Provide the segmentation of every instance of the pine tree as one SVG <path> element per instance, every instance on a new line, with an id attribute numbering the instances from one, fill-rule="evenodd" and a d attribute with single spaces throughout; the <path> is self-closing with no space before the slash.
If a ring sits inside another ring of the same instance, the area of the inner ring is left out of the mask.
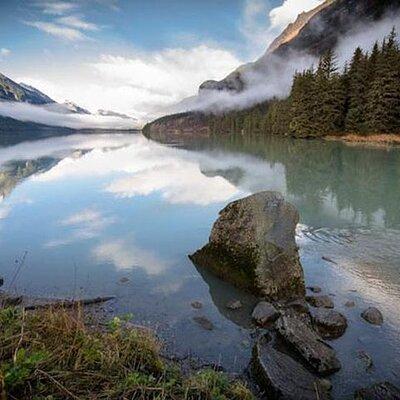
<path id="1" fill-rule="evenodd" d="M 360 47 L 358 47 L 355 51 L 353 56 L 348 74 L 348 109 L 345 124 L 346 131 L 354 133 L 365 132 L 366 114 L 367 84 L 368 72 L 367 66 L 368 64 L 367 59 Z"/>
<path id="2" fill-rule="evenodd" d="M 398 132 L 400 125 L 400 52 L 394 28 L 387 39 L 383 41 L 381 52 L 376 61 L 376 75 L 368 94 L 368 110 L 367 115 L 369 131 L 375 133 L 389 133 Z"/>

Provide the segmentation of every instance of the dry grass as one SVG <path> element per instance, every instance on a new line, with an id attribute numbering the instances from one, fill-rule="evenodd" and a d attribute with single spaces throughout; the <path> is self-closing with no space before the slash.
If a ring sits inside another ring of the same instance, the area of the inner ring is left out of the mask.
<path id="1" fill-rule="evenodd" d="M 351 134 L 347 134 L 342 136 L 329 136 L 325 139 L 330 140 L 338 140 L 343 141 L 350 144 L 364 144 L 380 146 L 396 145 L 400 145 L 400 135 L 390 134 L 379 134 L 363 135 Z"/>
<path id="2" fill-rule="evenodd" d="M 250 400 L 254 397 L 241 382 L 231 382 L 224 374 L 209 370 L 201 371 L 188 378 L 184 378 L 178 366 L 166 363 L 159 355 L 160 344 L 149 331 L 130 328 L 117 317 L 101 330 L 100 326 L 90 327 L 85 323 L 85 317 L 82 309 L 65 310 L 53 309 L 30 312 L 13 308 L 0 309 L 0 400 L 10 399 L 43 400 L 77 399 L 82 400 L 100 399 L 209 400 Z"/>

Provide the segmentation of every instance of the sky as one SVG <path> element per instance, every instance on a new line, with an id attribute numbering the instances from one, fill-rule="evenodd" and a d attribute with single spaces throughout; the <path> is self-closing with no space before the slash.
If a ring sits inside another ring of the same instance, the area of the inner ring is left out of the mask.
<path id="1" fill-rule="evenodd" d="M 70 100 L 94 112 L 99 109 L 111 110 L 139 118 L 149 118 L 158 111 L 197 93 L 198 87 L 203 81 L 210 79 L 222 79 L 240 65 L 258 58 L 265 52 L 270 42 L 301 12 L 317 6 L 322 0 L 29 0 L 0 0 L 0 72 L 19 82 L 27 83 L 41 90 L 57 101 Z"/>

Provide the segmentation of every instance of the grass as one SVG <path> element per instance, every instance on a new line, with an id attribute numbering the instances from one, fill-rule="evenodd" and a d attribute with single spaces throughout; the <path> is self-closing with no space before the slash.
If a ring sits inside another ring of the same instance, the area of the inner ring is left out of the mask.
<path id="1" fill-rule="evenodd" d="M 199 400 L 250 400 L 255 398 L 241 381 L 231 381 L 225 374 L 208 369 L 197 372 L 190 376 L 184 376 L 181 371 L 179 365 L 165 361 L 160 355 L 160 344 L 150 331 L 138 328 L 130 328 L 121 318 L 115 318 L 104 327 L 92 322 L 88 323 L 88 317 L 80 307 L 70 310 L 58 309 L 49 309 L 31 312 L 15 308 L 0 309 L 0 399 L 52 400 L 71 399 L 100 400 L 104 399 Z"/>

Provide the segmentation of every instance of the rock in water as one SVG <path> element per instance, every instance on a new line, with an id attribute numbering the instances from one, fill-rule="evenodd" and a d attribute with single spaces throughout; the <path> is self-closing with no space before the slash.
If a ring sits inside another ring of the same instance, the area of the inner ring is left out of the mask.
<path id="1" fill-rule="evenodd" d="M 267 302 L 263 301 L 259 303 L 258 303 L 254 310 L 253 309 L 252 317 L 255 322 L 260 326 L 263 327 L 267 325 L 269 323 L 273 322 L 277 320 L 280 314 L 279 313 L 273 305 Z"/>
<path id="2" fill-rule="evenodd" d="M 324 295 L 322 296 L 308 296 L 306 297 L 306 301 L 312 306 L 318 308 L 325 308 L 332 309 L 334 308 L 334 304 L 332 300 L 329 296 Z"/>
<path id="3" fill-rule="evenodd" d="M 191 260 L 199 267 L 210 269 L 214 274 L 238 287 L 246 289 L 257 295 L 273 300 L 299 298 L 305 295 L 304 273 L 299 260 L 298 250 L 295 240 L 295 229 L 300 217 L 295 207 L 285 201 L 281 194 L 274 192 L 262 192 L 234 202 L 220 212 L 220 216 L 213 227 L 209 242 L 205 247 L 190 256 Z"/>
<path id="4" fill-rule="evenodd" d="M 304 360 L 318 373 L 326 376 L 338 371 L 341 367 L 340 361 L 337 358 L 334 350 L 326 343 L 322 339 L 308 324 L 296 317 L 291 315 L 285 315 L 280 317 L 276 324 L 277 330 L 284 340 L 301 355 Z"/>
<path id="5" fill-rule="evenodd" d="M 229 302 L 226 305 L 227 308 L 234 311 L 241 309 L 243 306 L 240 300 L 233 300 Z"/>
<path id="6" fill-rule="evenodd" d="M 345 316 L 340 313 L 336 311 L 322 308 L 314 310 L 312 314 L 313 320 L 314 325 L 320 335 L 325 339 L 335 339 L 341 337 L 345 332 L 347 328 L 347 320 Z"/>
<path id="7" fill-rule="evenodd" d="M 383 316 L 381 312 L 376 308 L 374 307 L 370 307 L 361 314 L 362 318 L 371 324 L 376 325 L 382 325 L 383 323 Z"/>
<path id="8" fill-rule="evenodd" d="M 400 400 L 400 389 L 388 382 L 381 382 L 383 383 L 378 383 L 374 385 L 369 388 L 361 389 L 356 392 L 354 396 L 354 400 Z"/>
<path id="9" fill-rule="evenodd" d="M 256 344 L 253 350 L 252 365 L 252 373 L 257 382 L 271 399 L 294 400 L 326 400 L 331 398 L 326 388 L 319 379 L 285 352 L 280 351 L 273 341 L 269 341 L 265 338 L 261 338 Z"/>

